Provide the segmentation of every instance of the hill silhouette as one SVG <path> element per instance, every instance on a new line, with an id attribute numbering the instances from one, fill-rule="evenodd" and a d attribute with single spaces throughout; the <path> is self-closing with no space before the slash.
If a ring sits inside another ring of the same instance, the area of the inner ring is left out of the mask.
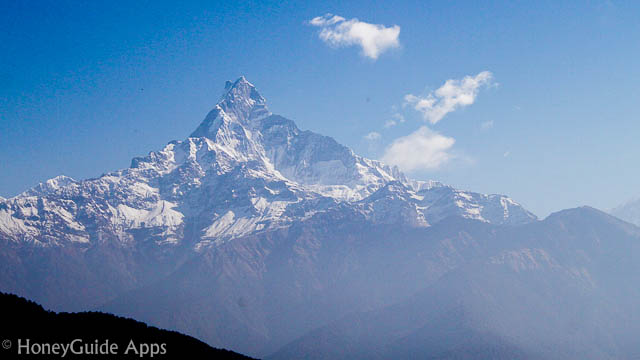
<path id="1" fill-rule="evenodd" d="M 15 295 L 0 292 L 0 309 L 1 313 L 0 330 L 0 359 L 133 359 L 210 359 L 235 360 L 252 359 L 231 351 L 214 348 L 195 338 L 173 331 L 159 329 L 135 320 L 98 312 L 58 313 L 46 310 L 38 304 Z"/>

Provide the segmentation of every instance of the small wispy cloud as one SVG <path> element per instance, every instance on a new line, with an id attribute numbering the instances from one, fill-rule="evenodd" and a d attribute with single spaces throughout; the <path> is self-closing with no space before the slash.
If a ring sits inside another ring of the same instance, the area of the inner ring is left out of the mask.
<path id="1" fill-rule="evenodd" d="M 390 119 L 386 121 L 383 127 L 385 128 L 389 128 L 394 126 L 397 125 L 397 121 L 393 119 Z"/>
<path id="2" fill-rule="evenodd" d="M 403 123 L 406 121 L 403 115 L 399 113 L 395 113 L 392 115 L 392 119 L 387 120 L 384 125 L 384 128 L 389 128 L 394 126 L 398 124 L 399 123 Z"/>
<path id="3" fill-rule="evenodd" d="M 384 162 L 391 165 L 395 165 L 405 171 L 422 170 L 432 170 L 438 168 L 453 158 L 449 151 L 455 142 L 455 139 L 440 134 L 432 130 L 424 125 L 414 132 L 406 136 L 398 138 L 390 145 L 386 149 L 381 159 Z"/>
<path id="4" fill-rule="evenodd" d="M 379 140 L 381 138 L 381 134 L 377 132 L 373 131 L 375 132 L 371 132 L 365 135 L 364 137 L 366 140 L 373 141 Z"/>
<path id="5" fill-rule="evenodd" d="M 489 120 L 489 121 L 482 122 L 480 126 L 481 126 L 482 129 L 489 129 L 494 127 L 494 122 L 493 120 Z"/>
<path id="6" fill-rule="evenodd" d="M 381 160 L 391 165 L 396 165 L 405 171 L 426 170 L 436 170 L 453 159 L 464 159 L 459 156 L 454 156 L 451 151 L 456 141 L 454 138 L 443 135 L 426 126 L 422 126 L 412 133 L 395 139 L 385 150 Z M 434 124 L 440 121 L 449 113 L 459 108 L 468 106 L 474 103 L 481 87 L 492 85 L 493 74 L 488 71 L 484 71 L 474 76 L 466 76 L 461 79 L 449 79 L 441 87 L 424 97 L 419 97 L 411 94 L 405 95 L 403 106 L 411 106 L 416 110 L 422 113 L 424 120 Z M 392 107 L 395 116 L 384 124 L 385 128 L 392 127 L 405 120 L 396 107 Z M 489 120 L 481 123 L 481 129 L 488 129 L 494 126 L 494 120 Z M 504 156 L 510 156 L 507 151 Z"/>
<path id="7" fill-rule="evenodd" d="M 503 155 L 504 158 L 505 156 L 505 158 L 510 156 L 510 151 L 506 151 Z"/>
<path id="8" fill-rule="evenodd" d="M 474 103 L 479 91 L 481 87 L 490 85 L 493 77 L 492 73 L 488 71 L 484 71 L 474 76 L 466 76 L 461 79 L 452 79 L 448 80 L 438 89 L 424 97 L 420 97 L 412 94 L 405 95 L 405 106 L 411 106 L 417 111 L 422 113 L 424 119 L 434 125 L 441 120 L 448 114 L 462 107 L 468 106 Z"/>
<path id="9" fill-rule="evenodd" d="M 389 27 L 378 24 L 373 24 L 361 21 L 355 18 L 348 20 L 340 16 L 331 14 L 327 14 L 323 16 L 316 17 L 309 21 L 310 25 L 322 28 L 319 34 L 320 39 L 331 46 L 337 47 L 360 46 L 362 50 L 363 55 L 374 60 L 378 58 L 380 54 L 390 49 L 399 47 L 399 40 L 400 28 L 397 24 Z"/>

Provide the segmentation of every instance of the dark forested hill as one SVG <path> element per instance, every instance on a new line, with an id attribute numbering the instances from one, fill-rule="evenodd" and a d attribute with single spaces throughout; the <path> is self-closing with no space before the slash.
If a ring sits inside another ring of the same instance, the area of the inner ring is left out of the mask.
<path id="1" fill-rule="evenodd" d="M 250 358 L 231 351 L 213 348 L 195 338 L 172 331 L 162 330 L 134 320 L 96 312 L 68 313 L 57 313 L 45 310 L 42 306 L 12 294 L 0 293 L 0 309 L 1 313 L 0 332 L 1 346 L 0 359 L 60 359 L 95 359 L 211 359 L 238 360 Z"/>

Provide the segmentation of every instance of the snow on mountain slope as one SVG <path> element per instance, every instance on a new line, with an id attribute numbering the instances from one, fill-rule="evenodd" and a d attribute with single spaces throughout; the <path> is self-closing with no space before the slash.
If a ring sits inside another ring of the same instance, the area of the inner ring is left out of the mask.
<path id="1" fill-rule="evenodd" d="M 338 143 L 334 139 L 307 131 L 300 131 L 292 121 L 276 115 L 272 115 L 261 121 L 260 131 L 264 148 L 269 159 L 276 169 L 284 176 L 306 187 L 312 191 L 316 191 L 324 195 L 348 201 L 360 200 L 369 195 L 388 182 L 400 179 L 407 181 L 397 168 L 392 168 L 377 161 L 366 159 L 354 154 L 352 150 Z"/>
<path id="2" fill-rule="evenodd" d="M 137 241 L 141 230 L 159 246 L 174 246 L 185 242 L 197 249 L 252 233 L 283 227 L 337 206 L 352 206 L 372 221 L 384 223 L 396 222 L 418 226 L 429 226 L 449 216 L 460 216 L 498 224 L 516 224 L 534 221 L 536 217 L 506 196 L 477 194 L 458 190 L 434 181 L 426 182 L 408 179 L 396 168 L 359 156 L 329 137 L 298 129 L 294 122 L 269 112 L 265 100 L 245 78 L 227 83 L 223 97 L 188 139 L 171 142 L 161 150 L 132 160 L 130 168 L 106 174 L 98 178 L 79 181 L 63 176 L 53 178 L 11 199 L 0 199 L 0 235 L 16 242 L 27 241 L 39 244 L 89 243 L 108 236 L 122 243 Z"/>
<path id="3" fill-rule="evenodd" d="M 634 224 L 640 227 L 640 199 L 636 199 L 627 202 L 611 210 L 610 213 L 615 216 L 619 218 Z"/>
<path id="4" fill-rule="evenodd" d="M 72 184 L 76 182 L 73 178 L 62 175 L 58 176 L 41 183 L 34 187 L 22 193 L 21 195 L 28 196 L 42 196 L 54 192 L 58 189 L 65 186 Z"/>

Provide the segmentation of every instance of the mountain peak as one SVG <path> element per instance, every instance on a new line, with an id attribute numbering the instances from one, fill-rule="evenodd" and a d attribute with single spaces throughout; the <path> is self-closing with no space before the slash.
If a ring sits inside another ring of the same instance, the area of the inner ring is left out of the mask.
<path id="1" fill-rule="evenodd" d="M 45 181 L 47 182 L 40 183 L 34 187 L 22 193 L 21 195 L 28 196 L 43 196 L 52 193 L 61 188 L 69 185 L 77 181 L 72 178 L 64 175 L 60 175 Z"/>
<path id="2" fill-rule="evenodd" d="M 270 115 L 266 105 L 266 99 L 262 97 L 253 84 L 246 80 L 243 75 L 233 82 L 227 81 L 225 85 L 224 93 L 219 101 L 196 130 L 191 135 L 191 137 L 206 137 L 213 138 L 219 127 L 222 123 L 237 123 L 243 126 L 251 127 L 252 122 Z"/>
<path id="3" fill-rule="evenodd" d="M 241 76 L 235 82 L 227 81 L 225 85 L 225 91 L 223 96 L 218 105 L 224 104 L 227 105 L 233 105 L 237 103 L 250 103 L 253 105 L 266 105 L 266 101 L 258 92 L 253 84 L 246 80 L 245 76 Z"/>
<path id="4" fill-rule="evenodd" d="M 227 80 L 225 84 L 225 91 L 227 91 L 234 87 L 238 86 L 239 85 L 243 85 L 247 84 L 250 86 L 255 87 L 249 82 L 248 82 L 244 76 L 240 76 L 239 78 L 234 81 Z"/>

